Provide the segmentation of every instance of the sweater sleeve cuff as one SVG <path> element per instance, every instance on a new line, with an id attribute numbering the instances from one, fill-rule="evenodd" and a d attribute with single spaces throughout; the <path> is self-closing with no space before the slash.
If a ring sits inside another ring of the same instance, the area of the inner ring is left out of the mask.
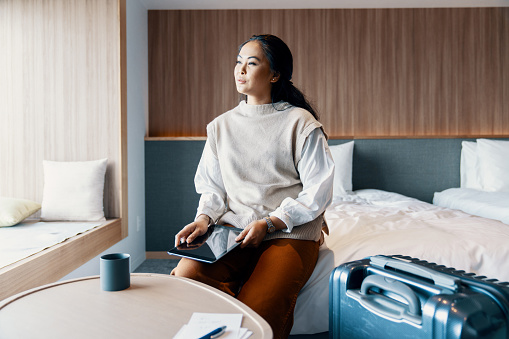
<path id="1" fill-rule="evenodd" d="M 282 230 L 283 232 L 287 233 L 291 233 L 292 229 L 293 229 L 294 225 L 290 217 L 286 214 L 284 212 L 281 207 L 278 207 L 275 211 L 269 214 L 269 216 L 273 216 L 278 218 L 284 222 L 287 228 Z"/>
<path id="2" fill-rule="evenodd" d="M 199 216 L 203 214 L 209 216 L 210 220 L 210 224 L 215 224 L 217 220 L 218 220 L 220 216 L 215 213 L 212 209 L 207 209 L 207 208 L 205 209 L 201 209 L 197 211 L 194 221 L 196 221 Z"/>

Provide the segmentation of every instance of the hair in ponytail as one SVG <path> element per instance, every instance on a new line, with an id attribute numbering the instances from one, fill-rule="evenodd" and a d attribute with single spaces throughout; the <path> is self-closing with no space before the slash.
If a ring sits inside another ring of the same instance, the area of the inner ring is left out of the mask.
<path id="1" fill-rule="evenodd" d="M 319 118 L 317 113 L 312 107 L 300 90 L 294 86 L 291 80 L 293 72 L 293 57 L 291 52 L 287 45 L 279 37 L 272 35 L 266 34 L 264 35 L 254 35 L 239 46 L 239 51 L 247 43 L 251 41 L 257 41 L 261 46 L 264 53 L 270 64 L 271 70 L 279 75 L 279 80 L 272 85 L 271 95 L 272 103 L 274 104 L 280 101 L 285 101 L 294 106 L 308 110 L 318 121 Z"/>

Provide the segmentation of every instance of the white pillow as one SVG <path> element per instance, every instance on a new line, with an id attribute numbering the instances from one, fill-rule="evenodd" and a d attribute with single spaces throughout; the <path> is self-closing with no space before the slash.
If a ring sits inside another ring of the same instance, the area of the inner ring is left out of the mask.
<path id="1" fill-rule="evenodd" d="M 342 195 L 348 191 L 352 191 L 352 169 L 353 153 L 354 141 L 350 141 L 339 145 L 334 145 L 329 147 L 335 164 L 335 168 L 333 190 L 333 195 Z"/>
<path id="2" fill-rule="evenodd" d="M 17 224 L 36 212 L 41 208 L 41 204 L 29 200 L 3 197 L 0 197 L 0 227 L 8 226 L 12 226 Z"/>
<path id="3" fill-rule="evenodd" d="M 509 192 L 509 141 L 494 140 L 488 139 L 477 139 L 477 151 L 479 167 L 479 174 L 483 190 L 488 191 Z"/>
<path id="4" fill-rule="evenodd" d="M 460 164 L 460 181 L 461 179 L 460 188 L 468 188 L 480 190 L 482 189 L 478 172 L 477 149 L 477 143 L 472 141 L 463 141 L 462 146 Z"/>
<path id="5" fill-rule="evenodd" d="M 74 221 L 94 221 L 105 220 L 104 216 L 103 197 L 105 175 L 107 164 L 107 159 L 79 162 L 65 162 L 43 161 L 44 175 L 44 184 L 41 214 L 41 219 L 47 221 L 55 221 L 59 220 Z"/>

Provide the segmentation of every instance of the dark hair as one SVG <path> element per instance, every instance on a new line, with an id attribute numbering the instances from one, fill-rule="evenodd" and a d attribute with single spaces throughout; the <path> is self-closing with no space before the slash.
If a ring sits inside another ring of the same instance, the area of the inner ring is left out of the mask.
<path id="1" fill-rule="evenodd" d="M 283 100 L 294 106 L 308 110 L 318 121 L 318 115 L 307 100 L 302 92 L 294 86 L 291 80 L 293 72 L 293 57 L 291 52 L 286 43 L 276 36 L 268 34 L 263 35 L 254 35 L 239 46 L 239 52 L 244 45 L 251 41 L 255 41 L 259 43 L 264 53 L 270 64 L 271 71 L 279 74 L 279 80 L 272 85 L 271 94 L 271 99 L 273 104 Z"/>

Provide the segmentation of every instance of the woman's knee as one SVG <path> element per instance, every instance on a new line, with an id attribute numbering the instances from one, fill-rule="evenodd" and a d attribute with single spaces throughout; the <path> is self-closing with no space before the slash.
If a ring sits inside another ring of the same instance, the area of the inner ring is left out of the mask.
<path id="1" fill-rule="evenodd" d="M 204 263 L 186 258 L 182 258 L 177 266 L 172 270 L 170 274 L 179 277 L 185 277 L 208 285 L 218 289 L 234 297 L 238 291 L 239 281 L 230 279 L 226 273 L 225 275 L 225 267 L 212 264 Z"/>
<path id="2" fill-rule="evenodd" d="M 195 280 L 199 280 L 197 279 L 200 275 L 200 267 L 201 263 L 196 261 L 185 258 L 182 258 L 179 262 L 177 266 L 170 272 L 170 274 L 178 277 L 182 277 L 189 278 Z"/>

